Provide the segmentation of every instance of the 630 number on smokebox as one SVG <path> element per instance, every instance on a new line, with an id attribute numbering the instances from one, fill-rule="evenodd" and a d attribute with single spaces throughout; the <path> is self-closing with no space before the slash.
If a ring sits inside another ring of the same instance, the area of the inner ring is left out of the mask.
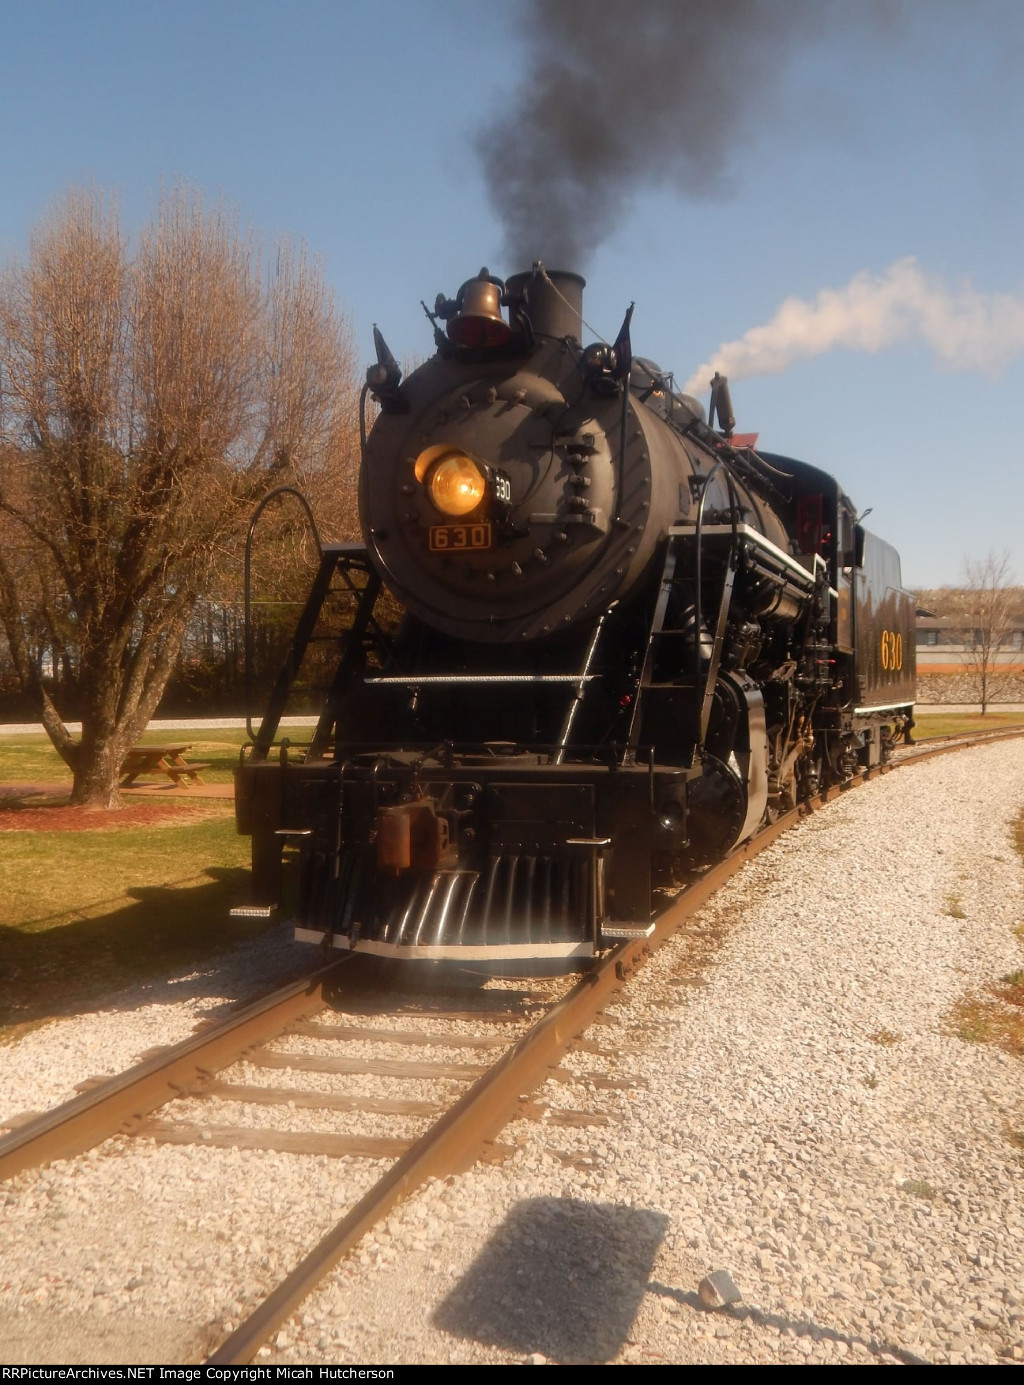
<path id="1" fill-rule="evenodd" d="M 431 551 L 458 551 L 488 549 L 492 546 L 492 527 L 488 522 L 469 525 L 455 525 L 433 526 L 429 529 L 429 547 Z"/>

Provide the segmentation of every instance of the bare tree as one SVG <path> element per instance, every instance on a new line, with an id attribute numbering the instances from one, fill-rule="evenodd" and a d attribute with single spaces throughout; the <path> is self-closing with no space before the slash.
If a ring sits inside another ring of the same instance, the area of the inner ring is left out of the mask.
<path id="1" fill-rule="evenodd" d="M 255 500 L 268 486 L 328 472 L 353 399 L 351 341 L 317 269 L 300 249 L 286 242 L 265 271 L 259 246 L 224 209 L 206 210 L 194 191 L 180 189 L 161 196 L 155 216 L 131 255 L 115 208 L 97 192 L 72 192 L 32 240 L 27 264 L 11 265 L 0 282 L 0 510 L 6 542 L 0 550 L 0 617 L 20 684 L 33 695 L 49 737 L 74 773 L 73 802 L 107 807 L 116 802 L 120 762 L 154 712 L 175 661 L 191 611 L 230 554 Z M 38 653 L 41 627 L 50 660 L 65 660 L 83 727 L 80 742 L 72 739 L 45 681 Z"/>
<path id="2" fill-rule="evenodd" d="M 1008 644 L 1017 597 L 1009 552 L 998 554 L 991 550 L 984 559 L 964 559 L 964 588 L 954 594 L 953 627 L 963 646 L 961 658 L 965 670 L 973 682 L 983 715 L 1005 675 L 998 667 L 998 654 Z"/>

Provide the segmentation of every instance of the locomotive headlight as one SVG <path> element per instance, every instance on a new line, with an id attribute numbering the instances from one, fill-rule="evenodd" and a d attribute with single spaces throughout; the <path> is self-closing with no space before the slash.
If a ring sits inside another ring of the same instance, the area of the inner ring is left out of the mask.
<path id="1" fill-rule="evenodd" d="M 484 498 L 487 490 L 487 479 L 481 467 L 469 457 L 457 450 L 428 448 L 417 460 L 415 469 L 417 478 L 426 484 L 431 500 L 441 513 L 454 517 L 463 516 L 475 510 Z"/>
<path id="2" fill-rule="evenodd" d="M 433 470 L 429 479 L 429 489 L 432 500 L 439 510 L 448 515 L 461 516 L 469 513 L 479 505 L 486 493 L 486 479 L 477 465 L 469 458 L 460 454 L 452 454 L 440 461 Z"/>

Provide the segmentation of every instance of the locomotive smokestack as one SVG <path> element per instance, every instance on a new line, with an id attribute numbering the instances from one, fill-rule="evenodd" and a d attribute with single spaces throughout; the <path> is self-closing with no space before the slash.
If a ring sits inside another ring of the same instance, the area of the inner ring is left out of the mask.
<path id="1" fill-rule="evenodd" d="M 506 285 L 509 303 L 524 308 L 536 335 L 561 338 L 570 336 L 582 341 L 583 317 L 583 292 L 586 281 L 581 275 L 567 271 L 549 271 L 537 264 L 533 270 L 510 276 Z"/>

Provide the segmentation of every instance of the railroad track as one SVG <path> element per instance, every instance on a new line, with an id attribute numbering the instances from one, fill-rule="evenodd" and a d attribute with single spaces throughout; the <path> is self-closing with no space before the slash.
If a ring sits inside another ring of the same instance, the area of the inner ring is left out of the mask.
<path id="1" fill-rule="evenodd" d="M 1018 738 L 1024 734 L 1024 726 L 1018 726 L 948 733 L 916 740 L 911 746 L 898 748 L 893 763 L 900 764 L 907 758 L 926 758 L 953 750 L 971 747 L 999 740 Z"/>
<path id="2" fill-rule="evenodd" d="M 523 1116 L 573 1126 L 600 1120 L 571 1109 L 545 1108 L 529 1097 L 550 1076 L 608 1085 L 610 1080 L 559 1070 L 560 1058 L 584 1033 L 630 976 L 743 865 L 806 815 L 842 793 L 896 767 L 1024 731 L 999 731 L 939 738 L 900 750 L 896 764 L 867 771 L 781 818 L 677 895 L 648 936 L 622 941 L 577 983 L 471 993 L 471 1000 L 450 996 L 369 1005 L 359 957 L 347 957 L 253 1004 L 180 1044 L 154 1054 L 123 1074 L 100 1084 L 0 1140 L 0 1179 L 51 1160 L 71 1157 L 118 1133 L 178 1144 L 252 1148 L 392 1161 L 384 1173 L 261 1304 L 207 1358 L 210 1365 L 246 1363 L 326 1273 L 385 1215 L 426 1180 L 461 1171 L 483 1157 L 500 1158 L 512 1151 L 496 1142 L 509 1120 Z M 343 1133 L 217 1124 L 202 1108 L 212 1099 L 275 1110 L 332 1111 L 368 1118 L 372 1132 Z M 427 1093 L 412 1100 L 381 1099 L 334 1088 L 336 1083 L 366 1076 L 405 1078 L 427 1085 Z M 226 1078 L 223 1073 L 241 1059 L 252 1069 L 308 1074 L 309 1089 Z M 406 1137 L 377 1132 L 381 1120 L 406 1123 Z M 346 1023 L 336 1022 L 335 1004 L 345 995 Z M 354 994 L 363 1016 L 353 1015 L 349 997 Z M 431 1033 L 433 1019 L 444 1025 Z"/>

